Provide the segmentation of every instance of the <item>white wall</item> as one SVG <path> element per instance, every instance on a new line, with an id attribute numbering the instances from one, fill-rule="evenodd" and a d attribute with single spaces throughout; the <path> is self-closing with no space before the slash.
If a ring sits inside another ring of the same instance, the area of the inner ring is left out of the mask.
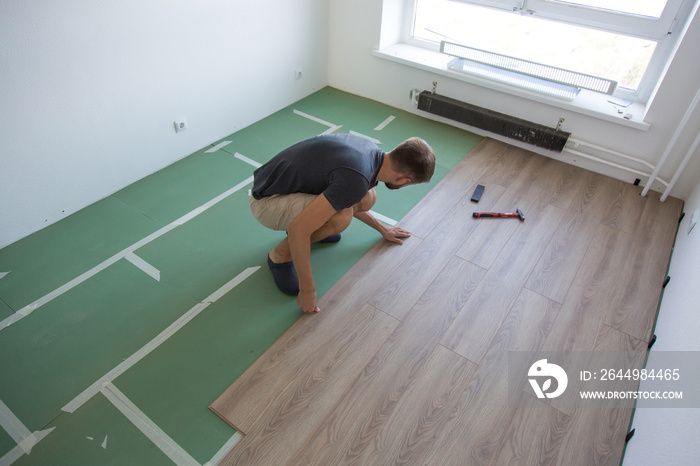
<path id="1" fill-rule="evenodd" d="M 654 165 L 658 162 L 684 113 L 700 85 L 700 56 L 697 52 L 697 45 L 700 41 L 700 14 L 694 18 L 670 66 L 663 84 L 658 90 L 645 118 L 652 126 L 648 131 L 634 129 L 474 85 L 382 59 L 371 55 L 371 50 L 391 45 L 397 41 L 400 31 L 394 27 L 382 32 L 382 23 L 391 25 L 401 16 L 404 0 L 330 0 L 329 19 L 329 85 L 409 111 L 422 114 L 409 101 L 409 90 L 414 88 L 431 90 L 433 81 L 438 80 L 438 93 L 497 111 L 549 126 L 555 126 L 561 116 L 566 119 L 563 129 L 572 132 L 575 138 L 642 159 Z M 663 179 L 669 182 L 700 129 L 700 109 L 697 109 L 659 175 Z M 696 153 L 670 195 L 681 198 L 687 197 L 700 177 L 700 156 Z M 638 176 L 566 154 L 541 153 L 631 182 Z M 524 146 L 532 150 L 539 151 L 533 146 Z M 615 163 L 619 159 L 607 158 Z"/>
<path id="2" fill-rule="evenodd" d="M 693 211 L 700 208 L 700 181 L 688 197 L 684 209 L 686 214 L 680 226 L 669 270 L 670 281 L 665 290 L 655 331 L 658 339 L 651 351 L 700 351 L 700 303 L 697 297 L 697 290 L 700 280 L 700 226 L 696 225 L 688 235 L 688 222 Z M 667 464 L 680 465 L 698 464 L 700 456 L 700 409 L 657 409 L 647 408 L 636 410 L 632 426 L 635 430 L 635 434 L 628 445 L 624 461 L 625 465 Z"/>
<path id="3" fill-rule="evenodd" d="M 62 218 L 187 155 L 286 106 L 327 85 L 327 0 L 151 0 L 147 1 L 67 0 L 45 1 L 7 0 L 0 1 L 0 248 Z M 189 129 L 179 134 L 174 133 L 173 120 L 185 116 Z M 294 80 L 294 68 L 303 68 L 303 79 Z"/>

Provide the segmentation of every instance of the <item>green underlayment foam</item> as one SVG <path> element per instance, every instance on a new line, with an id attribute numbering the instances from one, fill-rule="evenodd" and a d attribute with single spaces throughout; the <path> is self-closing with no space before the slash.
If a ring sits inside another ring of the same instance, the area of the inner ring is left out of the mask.
<path id="1" fill-rule="evenodd" d="M 266 266 L 267 253 L 283 236 L 259 225 L 248 212 L 248 184 L 199 215 L 136 250 L 135 254 L 160 271 L 159 283 L 123 258 L 0 332 L 0 398 L 32 433 L 55 425 L 56 429 L 15 464 L 170 464 L 168 459 L 99 393 L 71 415 L 60 411 L 63 406 L 180 317 L 247 268 L 261 267 L 246 280 L 207 308 L 113 383 L 162 430 L 201 464 L 207 462 L 236 432 L 207 408 L 212 402 L 301 315 L 294 298 L 279 293 Z M 289 145 L 325 131 L 328 127 L 293 113 L 294 109 L 342 127 L 337 132 L 354 131 L 381 141 L 380 147 L 388 151 L 409 136 L 422 136 L 435 148 L 439 163 L 432 182 L 392 192 L 380 185 L 375 211 L 398 221 L 482 138 L 472 134 L 330 88 L 326 88 L 238 132 L 0 251 L 0 272 L 11 272 L 0 280 L 0 318 L 7 317 L 131 245 L 223 193 L 252 175 L 253 167 L 233 156 L 238 153 L 262 164 Z M 353 222 L 338 244 L 313 246 L 312 263 L 319 295 L 328 289 L 380 238 L 376 231 L 359 222 Z M 0 458 L 15 446 L 14 441 L 0 430 Z M 397 117 L 379 132 L 373 129 L 391 115 Z M 232 141 L 213 153 L 204 152 L 222 141 Z M 105 435 L 109 438 L 106 451 L 100 445 Z"/>

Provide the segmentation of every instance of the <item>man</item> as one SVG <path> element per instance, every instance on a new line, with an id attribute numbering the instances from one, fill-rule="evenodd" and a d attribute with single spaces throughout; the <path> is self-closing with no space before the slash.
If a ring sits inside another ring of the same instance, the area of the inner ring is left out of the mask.
<path id="1" fill-rule="evenodd" d="M 429 181 L 434 172 L 435 156 L 431 147 L 420 138 L 409 138 L 387 154 L 366 138 L 342 134 L 318 136 L 298 143 L 284 150 L 254 172 L 254 183 L 250 200 L 251 210 L 256 219 L 265 226 L 274 230 L 287 231 L 287 237 L 271 250 L 268 256 L 268 264 L 278 287 L 287 294 L 296 295 L 299 307 L 306 313 L 318 312 L 315 287 L 310 262 L 310 244 L 318 242 L 336 242 L 354 217 L 376 229 L 388 240 L 400 244 L 410 233 L 398 227 L 388 227 L 380 223 L 368 212 L 376 200 L 375 186 L 382 181 L 391 189 Z"/>

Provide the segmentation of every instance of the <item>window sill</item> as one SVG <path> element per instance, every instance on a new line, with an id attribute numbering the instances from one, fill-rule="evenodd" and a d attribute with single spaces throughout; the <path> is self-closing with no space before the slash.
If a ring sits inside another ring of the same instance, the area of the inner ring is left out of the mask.
<path id="1" fill-rule="evenodd" d="M 646 109 L 644 104 L 634 102 L 624 109 L 609 102 L 610 96 L 590 91 L 583 90 L 571 101 L 556 98 L 508 85 L 447 69 L 447 65 L 453 57 L 429 50 L 405 44 L 397 44 L 381 50 L 375 50 L 371 53 L 377 57 L 417 68 L 451 78 L 535 101 L 639 130 L 648 131 L 650 124 L 642 120 Z M 617 111 L 621 108 L 623 113 Z"/>

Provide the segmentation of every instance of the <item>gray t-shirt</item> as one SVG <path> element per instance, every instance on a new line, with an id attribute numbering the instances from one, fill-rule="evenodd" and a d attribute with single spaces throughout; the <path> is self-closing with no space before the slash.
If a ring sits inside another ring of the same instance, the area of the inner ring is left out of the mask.
<path id="1" fill-rule="evenodd" d="M 350 207 L 360 201 L 370 189 L 377 185 L 377 177 L 386 153 L 368 139 L 362 137 L 344 134 L 332 134 L 319 136 L 300 142 L 282 151 L 254 172 L 253 197 L 257 199 L 278 194 L 305 193 L 317 195 L 323 193 L 333 207 L 337 211 Z"/>

